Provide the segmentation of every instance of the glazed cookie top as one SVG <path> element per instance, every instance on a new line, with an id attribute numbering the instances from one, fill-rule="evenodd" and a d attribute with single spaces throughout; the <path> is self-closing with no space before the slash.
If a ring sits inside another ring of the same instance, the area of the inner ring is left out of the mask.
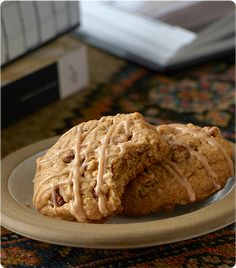
<path id="1" fill-rule="evenodd" d="M 205 199 L 216 192 L 224 186 L 228 178 L 234 174 L 233 163 L 233 146 L 221 136 L 220 131 L 217 127 L 205 127 L 201 128 L 192 124 L 169 124 L 156 127 L 158 133 L 168 144 L 170 150 L 168 154 L 160 163 L 154 164 L 142 172 L 126 186 L 125 192 L 122 198 L 122 204 L 124 208 L 123 213 L 129 216 L 135 216 L 146 215 L 153 212 L 166 211 L 171 211 L 177 205 L 184 205 Z"/>
<path id="2" fill-rule="evenodd" d="M 52 217 L 61 212 L 58 208 L 63 207 L 76 219 L 81 222 L 89 220 L 99 220 L 113 214 L 119 207 L 121 191 L 117 185 L 127 183 L 126 173 L 130 175 L 136 175 L 135 168 L 139 172 L 147 166 L 160 159 L 161 155 L 165 155 L 168 149 L 166 143 L 162 141 L 153 127 L 145 122 L 139 113 L 127 114 L 121 114 L 103 117 L 99 120 L 92 120 L 78 125 L 74 127 L 62 136 L 58 141 L 45 155 L 37 160 L 37 168 L 34 183 L 34 194 L 33 203 L 38 210 L 44 211 L 44 214 L 53 214 Z M 145 165 L 138 163 L 129 164 L 135 160 L 134 155 L 140 162 L 142 155 L 146 151 L 146 158 L 153 159 Z M 154 153 L 159 148 L 162 153 Z M 122 169 L 119 167 L 126 165 L 127 169 Z M 140 158 L 136 157 L 140 154 Z"/>
<path id="3" fill-rule="evenodd" d="M 224 140 L 220 132 L 219 128 L 215 127 L 208 127 L 208 126 L 201 128 L 190 123 L 185 125 L 183 124 L 177 124 L 161 125 L 156 127 L 157 131 L 162 137 L 171 147 L 173 152 L 178 151 L 177 156 L 174 152 L 172 157 L 175 158 L 176 157 L 180 159 L 166 159 L 162 164 L 163 167 L 176 178 L 179 183 L 184 187 L 189 196 L 190 201 L 195 201 L 195 194 L 189 182 L 182 172 L 179 168 L 177 164 L 181 160 L 181 156 L 180 149 L 182 147 L 185 153 L 187 151 L 190 156 L 194 156 L 201 164 L 207 173 L 212 183 L 218 191 L 222 186 L 218 183 L 218 177 L 210 165 L 209 160 L 206 156 L 207 152 L 214 148 L 216 152 L 221 153 L 228 167 L 230 177 L 234 174 L 233 163 L 231 159 L 233 156 L 232 146 L 230 145 L 228 141 Z M 219 158 L 217 154 L 216 155 L 212 154 L 211 157 L 211 162 L 215 162 Z"/>

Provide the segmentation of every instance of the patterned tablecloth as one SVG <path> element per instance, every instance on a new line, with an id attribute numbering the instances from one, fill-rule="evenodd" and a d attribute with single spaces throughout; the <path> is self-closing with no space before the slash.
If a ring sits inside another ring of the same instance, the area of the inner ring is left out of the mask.
<path id="1" fill-rule="evenodd" d="M 233 56 L 202 64 L 188 69 L 165 73 L 157 73 L 117 58 L 96 49 L 89 47 L 89 58 L 91 82 L 89 87 L 75 95 L 62 101 L 58 101 L 48 106 L 7 128 L 2 131 L 2 157 L 21 147 L 45 138 L 60 134 L 67 130 L 75 124 L 91 119 L 99 118 L 103 115 L 140 111 L 150 123 L 157 124 L 176 122 L 190 122 L 200 125 L 218 125 L 226 138 L 234 142 L 235 138 L 235 71 L 234 60 Z M 170 244 L 147 248 L 127 250 L 105 250 L 77 248 L 53 245 L 33 240 L 14 233 L 2 227 L 1 240 L 2 238 L 1 261 L 4 267 L 137 267 L 141 268 L 156 267 L 225 267 L 232 267 L 235 263 L 235 233 L 234 224 L 217 231 L 197 238 Z"/>

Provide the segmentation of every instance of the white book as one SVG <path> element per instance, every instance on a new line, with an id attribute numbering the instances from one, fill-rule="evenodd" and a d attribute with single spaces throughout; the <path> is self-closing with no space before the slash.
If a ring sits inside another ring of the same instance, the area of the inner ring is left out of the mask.
<path id="1" fill-rule="evenodd" d="M 4 1 L 1 6 L 1 47 L 1 65 L 7 64 L 19 57 L 60 35 L 68 31 L 70 31 L 79 25 L 80 20 L 79 11 L 79 1 Z"/>
<path id="2" fill-rule="evenodd" d="M 55 21 L 57 33 L 58 32 L 65 30 L 67 26 L 68 28 L 69 23 L 68 12 L 65 1 L 53 1 L 52 3 L 55 14 Z"/>
<path id="3" fill-rule="evenodd" d="M 2 25 L 6 34 L 7 43 L 8 47 L 8 57 L 12 58 L 19 54 L 23 52 L 25 48 L 24 35 L 22 28 L 22 23 L 19 11 L 19 7 L 17 2 L 9 2 L 9 1 L 3 3 L 4 7 L 4 13 L 2 13 L 2 18 L 4 21 L 4 25 Z"/>
<path id="4" fill-rule="evenodd" d="M 36 1 L 37 8 L 36 12 L 40 22 L 39 26 L 40 28 L 41 40 L 44 41 L 49 40 L 51 36 L 55 35 L 56 33 L 56 26 L 54 21 L 53 10 L 52 2 L 50 1 Z"/>
<path id="5" fill-rule="evenodd" d="M 176 25 L 187 29 L 194 30 L 200 27 L 214 22 L 219 18 L 223 16 L 234 9 L 234 5 L 233 2 L 227 1 L 162 1 L 129 1 L 118 0 L 114 1 L 111 1 L 111 5 L 119 7 L 129 12 L 141 14 L 150 18 L 157 19 L 172 25 Z"/>
<path id="6" fill-rule="evenodd" d="M 36 46 L 40 41 L 39 25 L 36 18 L 35 13 L 35 9 L 33 1 L 19 1 L 19 5 L 20 11 L 22 15 L 23 29 L 25 37 L 26 40 L 25 40 L 27 48 L 30 48 Z"/>
<path id="7" fill-rule="evenodd" d="M 79 14 L 79 10 L 78 1 L 66 1 L 68 6 L 69 12 L 69 16 L 71 25 L 77 24 L 76 23 L 78 20 Z"/>
<path id="8" fill-rule="evenodd" d="M 7 61 L 7 54 L 6 47 L 7 49 L 6 42 L 5 33 L 2 29 L 1 34 L 1 60 L 3 64 Z"/>
<path id="9" fill-rule="evenodd" d="M 89 42 L 115 54 L 129 59 L 155 69 L 159 69 L 172 68 L 182 64 L 186 64 L 219 54 L 225 52 L 233 50 L 235 45 L 234 41 L 235 29 L 235 15 L 228 6 L 232 4 L 224 6 L 220 3 L 218 8 L 217 2 L 210 3 L 210 9 L 207 9 L 206 3 L 199 1 L 178 1 L 174 2 L 162 1 L 81 1 L 81 26 L 76 33 Z M 189 27 L 182 27 L 162 21 L 156 17 L 160 17 L 171 20 L 171 13 L 179 25 L 185 24 L 189 26 L 189 21 L 184 19 L 183 14 L 183 10 L 188 10 L 188 14 L 195 14 L 190 26 L 198 30 L 187 29 Z M 209 23 L 199 30 L 200 21 L 195 12 L 200 11 L 199 16 L 203 13 L 202 20 Z M 212 8 L 215 12 L 214 16 L 211 15 Z M 207 19 L 203 17 L 210 13 Z M 159 10 L 154 8 L 158 6 Z M 178 18 L 177 14 L 180 14 Z"/>

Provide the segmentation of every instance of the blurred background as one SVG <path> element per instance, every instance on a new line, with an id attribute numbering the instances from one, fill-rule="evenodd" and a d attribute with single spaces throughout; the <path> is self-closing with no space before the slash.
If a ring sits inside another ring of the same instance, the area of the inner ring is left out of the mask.
<path id="1" fill-rule="evenodd" d="M 232 93 L 228 87 L 232 84 L 223 85 L 221 90 L 213 89 L 223 82 L 231 83 L 233 79 L 233 67 L 221 67 L 234 62 L 235 38 L 235 4 L 230 1 L 4 1 L 1 6 L 1 79 L 2 116 L 1 127 L 5 128 L 29 116 L 44 107 L 51 106 L 57 102 L 63 106 L 68 102 L 64 114 L 76 114 L 79 118 L 84 104 L 74 102 L 75 99 L 92 91 L 90 99 L 81 101 L 90 103 L 98 99 L 103 98 L 90 116 L 85 114 L 85 119 L 97 118 L 104 113 L 128 112 L 136 110 L 145 114 L 153 124 L 168 121 L 174 121 L 176 112 L 182 114 L 181 121 L 192 121 L 198 124 L 205 123 L 219 124 L 229 117 L 228 111 L 218 115 L 214 108 L 218 106 L 225 109 L 233 100 Z M 217 63 L 212 65 L 216 70 L 227 69 L 220 82 L 214 83 L 212 88 L 208 79 L 218 79 L 221 75 L 212 73 L 209 77 L 202 67 L 213 62 Z M 130 99 L 126 93 L 127 86 L 133 87 Z M 107 99 L 101 91 L 105 88 L 109 88 L 106 94 L 110 94 Z M 113 100 L 117 94 L 122 99 L 119 104 Z M 150 97 L 144 106 L 143 94 Z M 50 114 L 55 121 L 58 115 Z M 75 122 L 64 126 L 63 130 Z M 180 74 L 186 76 L 182 81 Z M 212 116 L 219 119 L 211 121 Z M 214 111 L 207 111 L 212 107 Z"/>

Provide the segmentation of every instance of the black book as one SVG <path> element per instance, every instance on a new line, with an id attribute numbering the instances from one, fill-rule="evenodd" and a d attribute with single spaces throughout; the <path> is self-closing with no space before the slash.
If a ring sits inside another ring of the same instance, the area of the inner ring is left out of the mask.
<path id="1" fill-rule="evenodd" d="M 88 73 L 87 54 L 86 47 L 72 37 L 65 35 L 10 64 L 3 68 L 1 74 L 2 78 L 1 95 L 2 112 L 1 125 L 3 128 L 32 113 L 42 107 L 56 100 L 65 98 L 87 86 L 89 78 L 88 77 Z"/>

